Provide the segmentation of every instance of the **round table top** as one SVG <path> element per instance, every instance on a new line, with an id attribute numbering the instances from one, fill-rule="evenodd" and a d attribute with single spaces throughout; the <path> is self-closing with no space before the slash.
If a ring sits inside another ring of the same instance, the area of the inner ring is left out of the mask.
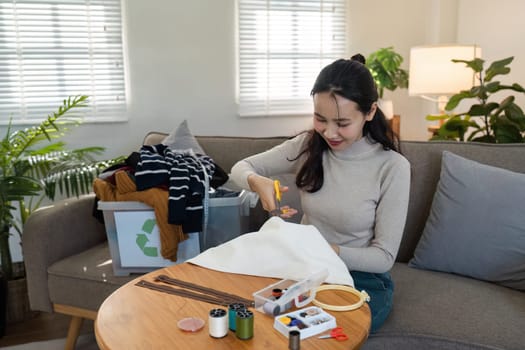
<path id="1" fill-rule="evenodd" d="M 142 280 L 153 282 L 158 275 L 164 274 L 170 277 L 233 294 L 253 300 L 253 293 L 280 280 L 276 279 L 220 272 L 187 263 L 183 263 L 154 271 L 129 282 L 118 289 L 106 299 L 99 309 L 95 325 L 95 332 L 98 345 L 102 350 L 131 349 L 282 349 L 288 348 L 289 340 L 273 327 L 274 318 L 252 309 L 254 316 L 253 337 L 248 340 L 240 340 L 232 330 L 224 337 L 219 339 L 209 336 L 208 315 L 210 310 L 220 306 L 149 289 L 135 285 Z M 318 339 L 316 335 L 300 341 L 300 349 L 358 349 L 368 337 L 371 319 L 369 307 L 366 303 L 357 310 L 342 312 L 326 311 L 336 318 L 337 326 L 341 327 L 350 339 L 343 341 L 333 339 Z M 326 291 L 318 293 L 317 299 L 327 304 L 346 305 L 355 303 L 358 298 L 351 294 L 337 291 Z M 177 325 L 178 321 L 190 317 L 196 317 L 205 321 L 204 327 L 199 331 L 193 333 L 180 330 Z"/>

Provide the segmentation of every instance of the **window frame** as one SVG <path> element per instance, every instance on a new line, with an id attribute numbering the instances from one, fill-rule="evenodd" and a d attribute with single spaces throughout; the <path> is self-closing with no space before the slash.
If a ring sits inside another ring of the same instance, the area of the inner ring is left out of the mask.
<path id="1" fill-rule="evenodd" d="M 310 94 L 310 90 L 318 73 L 323 67 L 337 59 L 345 56 L 347 51 L 347 8 L 346 0 L 237 0 L 236 8 L 237 14 L 237 61 L 236 100 L 239 117 L 296 116 L 311 115 L 312 104 Z M 313 18 L 307 23 L 319 27 L 318 37 L 311 41 L 317 43 L 315 50 L 303 40 L 309 35 L 301 33 L 310 27 L 304 25 L 309 15 Z M 283 35 L 272 33 L 271 23 L 277 23 L 281 29 L 289 25 L 289 31 Z M 268 23 L 264 29 L 263 19 L 266 14 Z M 290 66 L 295 65 L 292 69 L 281 69 L 286 65 Z M 308 49 L 298 49 L 300 42 Z M 252 68 L 264 66 L 264 61 L 269 68 Z M 282 17 L 288 15 L 290 20 L 286 21 Z M 290 41 L 281 40 L 287 35 Z M 282 91 L 280 96 L 272 91 Z M 289 83 L 291 88 L 282 87 Z M 286 47 L 279 52 L 278 47 Z M 314 6 L 318 6 L 317 13 Z M 325 24 L 330 21 L 331 26 Z M 327 38 L 331 34 L 333 38 Z"/>
<path id="2" fill-rule="evenodd" d="M 52 0 L 47 1 L 4 0 L 0 2 L 0 17 L 4 23 L 0 25 L 0 52 L 4 57 L 0 59 L 0 125 L 31 125 L 38 124 L 61 105 L 63 100 L 74 95 L 89 95 L 88 107 L 75 111 L 75 116 L 82 117 L 83 122 L 114 122 L 127 121 L 127 76 L 124 37 L 124 3 L 120 0 Z"/>

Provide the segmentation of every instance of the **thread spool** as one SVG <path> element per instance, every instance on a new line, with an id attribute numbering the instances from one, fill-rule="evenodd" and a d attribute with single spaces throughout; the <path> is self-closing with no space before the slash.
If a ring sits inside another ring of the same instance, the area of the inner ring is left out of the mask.
<path id="1" fill-rule="evenodd" d="M 228 319 L 226 310 L 221 308 L 218 308 L 210 310 L 208 319 L 209 325 L 209 335 L 214 338 L 221 338 L 227 335 L 228 331 Z"/>
<path id="2" fill-rule="evenodd" d="M 300 350 L 300 332 L 296 330 L 293 330 L 289 332 L 289 350 Z"/>
<path id="3" fill-rule="evenodd" d="M 271 301 L 268 301 L 264 303 L 263 307 L 263 311 L 267 314 L 272 316 L 276 316 L 280 314 L 281 309 L 279 304 L 276 303 Z"/>
<path id="4" fill-rule="evenodd" d="M 236 316 L 238 311 L 246 310 L 246 308 L 245 304 L 241 303 L 233 303 L 229 305 L 229 311 L 228 315 L 229 323 L 229 329 L 232 331 L 236 331 Z"/>
<path id="5" fill-rule="evenodd" d="M 253 337 L 254 323 L 254 319 L 253 312 L 245 309 L 237 312 L 236 321 L 236 336 L 240 339 L 245 340 L 249 339 Z"/>

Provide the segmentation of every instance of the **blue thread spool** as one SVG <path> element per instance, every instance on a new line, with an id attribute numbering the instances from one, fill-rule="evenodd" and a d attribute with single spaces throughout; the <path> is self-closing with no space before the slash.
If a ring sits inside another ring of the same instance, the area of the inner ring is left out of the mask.
<path id="1" fill-rule="evenodd" d="M 233 303 L 229 305 L 228 321 L 229 319 L 229 329 L 232 331 L 236 331 L 236 320 L 237 312 L 240 311 L 246 310 L 246 308 L 245 304 L 241 303 Z"/>

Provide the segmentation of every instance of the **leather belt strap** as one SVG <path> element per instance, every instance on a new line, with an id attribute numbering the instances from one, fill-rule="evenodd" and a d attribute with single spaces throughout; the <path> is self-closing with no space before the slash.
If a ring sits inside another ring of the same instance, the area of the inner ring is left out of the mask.
<path id="1" fill-rule="evenodd" d="M 255 301 L 241 297 L 237 295 L 228 293 L 188 282 L 172 278 L 166 275 L 160 275 L 156 277 L 156 281 L 160 281 L 168 284 L 173 285 L 184 288 L 194 290 L 198 292 L 207 294 L 211 295 L 225 299 L 230 299 L 244 304 L 250 307 Z"/>
<path id="2" fill-rule="evenodd" d="M 160 275 L 155 279 L 157 281 L 188 288 L 186 289 L 175 288 L 168 286 L 151 282 L 145 280 L 141 280 L 135 285 L 162 292 L 213 304 L 217 305 L 226 306 L 233 303 L 242 303 L 249 307 L 254 307 L 254 301 L 238 296 L 213 289 L 197 285 L 187 282 L 171 278 L 164 275 Z M 199 292 L 193 292 L 188 289 L 193 289 Z"/>

